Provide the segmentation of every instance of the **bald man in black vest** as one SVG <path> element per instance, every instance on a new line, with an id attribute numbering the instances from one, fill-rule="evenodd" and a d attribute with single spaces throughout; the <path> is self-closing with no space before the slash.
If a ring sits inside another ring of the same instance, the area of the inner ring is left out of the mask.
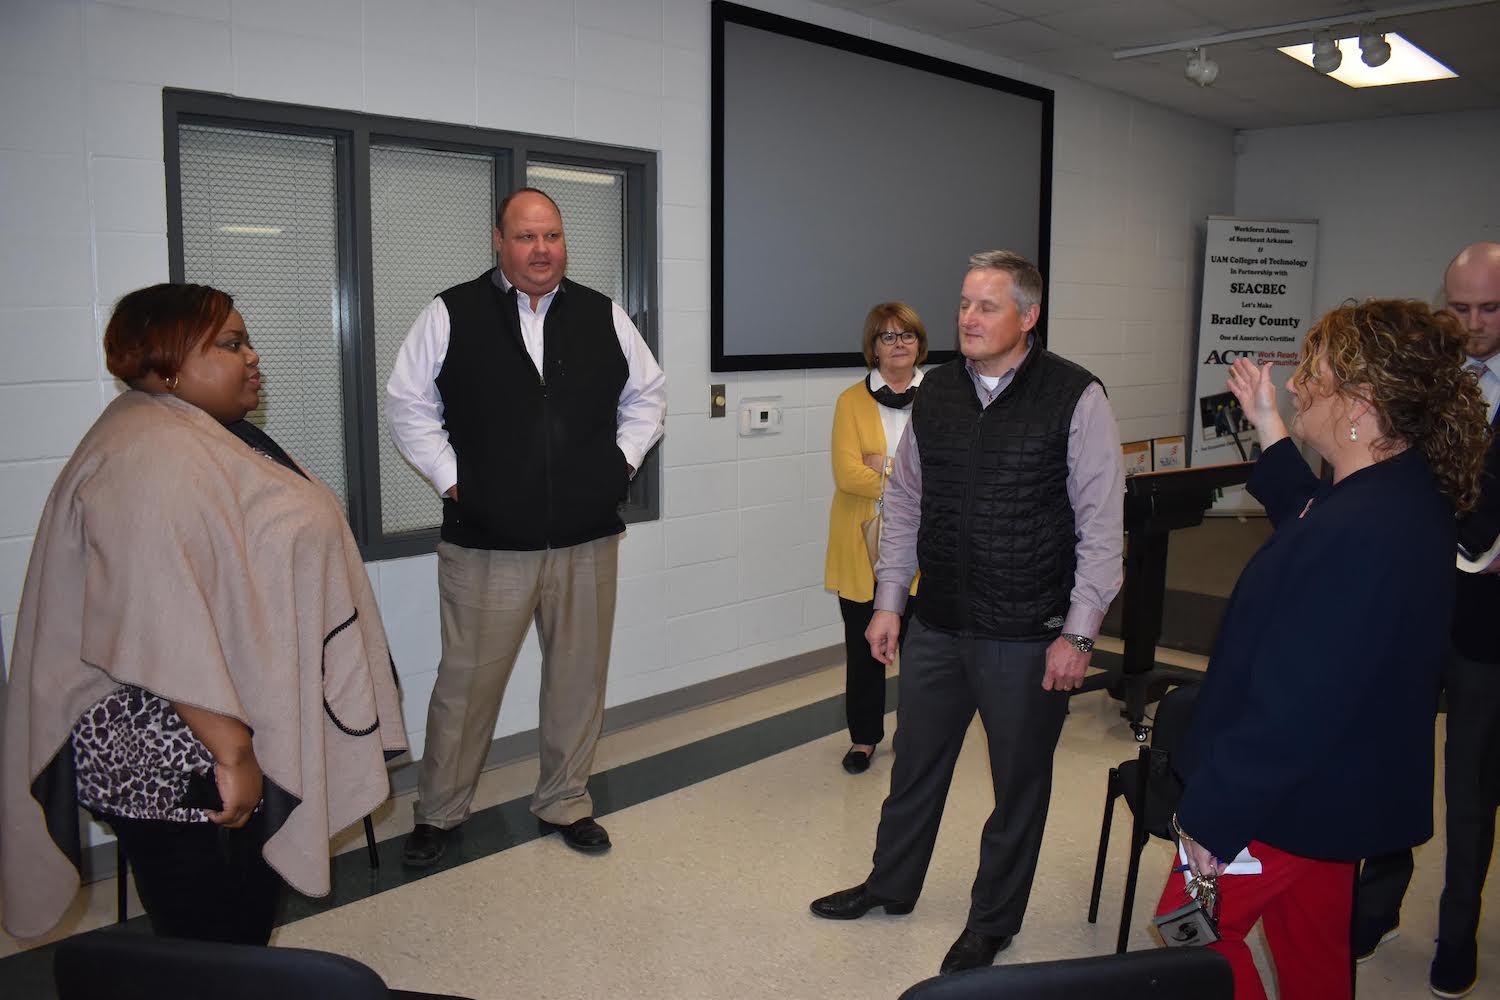
<path id="1" fill-rule="evenodd" d="M 414 827 L 402 854 L 407 866 L 432 866 L 442 855 L 450 833 L 467 819 L 514 660 L 534 620 L 543 656 L 539 712 L 540 772 L 530 811 L 578 851 L 597 854 L 610 848 L 609 835 L 595 819 L 587 784 L 600 731 L 615 605 L 618 543 L 624 526 L 618 510 L 637 467 L 662 433 L 665 404 L 664 375 L 628 315 L 609 297 L 566 278 L 567 251 L 560 209 L 543 191 L 523 187 L 501 202 L 492 236 L 500 266 L 440 294 L 420 314 L 399 351 L 388 385 L 387 413 L 393 437 L 403 454 L 444 498 L 439 550 L 442 654 L 428 712 Z"/>

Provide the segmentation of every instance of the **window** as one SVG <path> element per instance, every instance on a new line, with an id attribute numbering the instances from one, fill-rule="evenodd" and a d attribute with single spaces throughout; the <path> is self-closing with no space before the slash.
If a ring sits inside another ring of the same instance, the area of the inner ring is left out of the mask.
<path id="1" fill-rule="evenodd" d="M 655 353 L 655 153 L 470 128 L 168 90 L 163 93 L 172 279 L 212 284 L 232 293 L 265 357 L 262 407 L 250 416 L 339 494 L 366 559 L 388 558 L 431 551 L 442 511 L 431 485 L 402 459 L 384 424 L 384 387 L 395 357 L 416 314 L 441 290 L 476 276 L 495 264 L 490 232 L 496 205 L 510 190 L 528 185 L 547 191 L 561 208 L 568 236 L 569 276 L 620 302 Z M 627 522 L 657 517 L 659 461 L 653 451 L 636 477 L 623 512 Z"/>

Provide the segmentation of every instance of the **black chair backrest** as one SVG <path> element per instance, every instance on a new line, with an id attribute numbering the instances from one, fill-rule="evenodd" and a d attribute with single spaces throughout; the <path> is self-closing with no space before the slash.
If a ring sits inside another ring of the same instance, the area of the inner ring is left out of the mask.
<path id="1" fill-rule="evenodd" d="M 1228 959 L 1206 948 L 1180 948 L 1130 952 L 1123 954 L 986 968 L 927 980 L 903 992 L 901 1000 L 1078 1000 L 1233 1000 L 1233 979 Z"/>
<path id="2" fill-rule="evenodd" d="M 388 1000 L 389 992 L 381 978 L 365 965 L 346 957 L 308 950 L 213 943 L 106 930 L 73 937 L 61 944 L 54 955 L 54 975 L 60 1000 L 323 1000 Z"/>
<path id="3" fill-rule="evenodd" d="M 1159 700 L 1153 723 L 1151 745 L 1147 756 L 1149 771 L 1143 817 L 1144 828 L 1152 835 L 1165 839 L 1172 839 L 1171 818 L 1175 813 L 1183 790 L 1183 783 L 1174 768 L 1174 755 L 1183 742 L 1190 724 L 1200 685 L 1195 683 L 1174 687 Z"/>
<path id="4" fill-rule="evenodd" d="M 1189 683 L 1172 688 L 1159 700 L 1154 717 L 1151 738 L 1151 748 L 1171 754 L 1176 751 L 1185 737 L 1190 726 L 1200 687 L 1200 683 Z"/>

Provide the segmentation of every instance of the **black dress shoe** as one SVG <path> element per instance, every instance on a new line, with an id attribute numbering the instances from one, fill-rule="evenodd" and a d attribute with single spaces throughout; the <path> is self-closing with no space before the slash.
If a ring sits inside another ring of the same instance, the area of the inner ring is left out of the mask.
<path id="1" fill-rule="evenodd" d="M 609 850 L 612 845 L 606 830 L 591 817 L 586 817 L 569 824 L 563 825 L 542 821 L 544 829 L 560 833 L 564 841 L 569 847 L 584 853 L 601 853 Z"/>
<path id="2" fill-rule="evenodd" d="M 840 891 L 813 901 L 810 905 L 811 911 L 816 915 L 827 919 L 844 920 L 858 919 L 875 907 L 884 907 L 886 913 L 892 915 L 905 915 L 912 912 L 915 903 L 887 899 L 870 893 L 864 883 L 852 888 Z"/>
<path id="3" fill-rule="evenodd" d="M 845 771 L 851 774 L 859 774 L 868 770 L 873 754 L 873 750 L 869 752 L 852 747 L 842 759 L 842 766 Z"/>
<path id="4" fill-rule="evenodd" d="M 406 840 L 403 849 L 403 864 L 413 867 L 427 867 L 436 863 L 445 852 L 447 840 L 451 832 L 431 825 L 418 823 Z"/>
<path id="5" fill-rule="evenodd" d="M 1432 994 L 1446 1000 L 1457 1000 L 1471 993 L 1477 984 L 1477 945 L 1473 942 L 1458 946 L 1447 945 L 1439 939 L 1435 956 L 1431 965 L 1429 983 Z"/>
<path id="6" fill-rule="evenodd" d="M 945 975 L 970 969 L 983 968 L 992 965 L 997 954 L 1012 943 L 1012 935 L 995 936 L 987 935 L 966 928 L 950 948 L 940 967 L 940 974 Z"/>

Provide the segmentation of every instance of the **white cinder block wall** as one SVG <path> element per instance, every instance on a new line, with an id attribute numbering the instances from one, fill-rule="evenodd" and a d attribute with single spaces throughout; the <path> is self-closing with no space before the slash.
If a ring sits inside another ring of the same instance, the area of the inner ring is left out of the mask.
<path id="1" fill-rule="evenodd" d="M 724 375 L 709 374 L 709 6 L 702 0 L 4 0 L 0 7 L 0 617 L 9 647 L 29 547 L 39 510 L 62 461 L 116 389 L 102 366 L 99 339 L 112 304 L 125 290 L 168 278 L 160 89 L 170 86 L 660 149 L 661 355 L 670 379 L 661 522 L 632 526 L 624 543 L 621 599 L 608 702 L 617 705 L 842 641 L 835 598 L 821 588 L 833 400 L 859 374 L 853 370 Z M 1096 370 L 1108 385 L 1125 440 L 1183 431 L 1201 219 L 1231 208 L 1234 165 L 1229 130 L 811 2 L 762 4 L 776 12 L 1057 88 L 1051 307 L 1053 346 Z M 435 558 L 428 556 L 370 565 L 406 688 L 407 720 L 419 751 L 438 650 Z M 709 381 L 729 383 L 731 413 L 741 396 L 780 395 L 787 412 L 781 435 L 741 441 L 733 419 L 707 419 Z M 538 663 L 534 643 L 518 665 L 496 734 L 533 727 Z M 864 317 L 848 317 L 851 347 Z"/>
<path id="2" fill-rule="evenodd" d="M 1242 134 L 1236 165 L 1235 213 L 1242 216 L 1317 220 L 1320 224 L 1313 305 L 1321 312 L 1337 306 L 1343 299 L 1400 296 L 1440 302 L 1443 270 L 1460 248 L 1473 242 L 1500 239 L 1500 109 L 1248 131 Z"/>

